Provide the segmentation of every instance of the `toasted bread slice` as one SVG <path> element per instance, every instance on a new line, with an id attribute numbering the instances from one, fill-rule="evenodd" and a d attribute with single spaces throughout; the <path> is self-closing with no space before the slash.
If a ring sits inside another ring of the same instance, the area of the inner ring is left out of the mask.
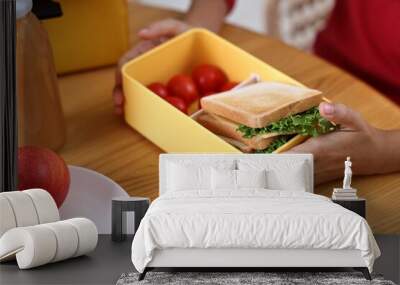
<path id="1" fill-rule="evenodd" d="M 201 105 L 203 109 L 209 113 L 215 114 L 237 123 L 241 124 L 254 128 L 261 128 L 284 117 L 305 111 L 322 102 L 322 96 L 320 91 L 276 82 L 260 82 L 236 90 L 232 90 L 201 98 Z"/>
<path id="2" fill-rule="evenodd" d="M 251 148 L 259 150 L 264 149 L 270 145 L 270 143 L 280 134 L 273 133 L 260 136 L 256 136 L 250 139 L 243 138 L 242 134 L 236 130 L 238 128 L 238 124 L 223 118 L 216 115 L 209 114 L 205 112 L 196 117 L 196 121 L 208 129 L 212 132 L 218 135 L 230 138 L 245 144 L 251 147 Z"/>
<path id="3" fill-rule="evenodd" d="M 241 151 L 245 153 L 251 153 L 255 150 L 253 148 L 241 142 L 234 139 L 222 136 L 218 136 L 222 139 L 228 143 L 239 149 Z"/>

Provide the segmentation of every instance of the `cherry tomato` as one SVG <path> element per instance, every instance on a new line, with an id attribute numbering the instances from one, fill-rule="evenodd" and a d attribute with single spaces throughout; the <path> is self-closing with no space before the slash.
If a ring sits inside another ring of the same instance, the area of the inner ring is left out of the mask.
<path id="1" fill-rule="evenodd" d="M 193 79 L 195 82 L 199 90 L 202 95 L 213 93 L 217 93 L 220 89 L 223 84 L 227 81 L 227 77 L 223 71 L 219 68 L 213 65 L 207 64 L 197 66 L 193 71 L 192 74 Z"/>
<path id="2" fill-rule="evenodd" d="M 185 101 L 187 105 L 191 104 L 194 101 L 198 99 L 199 95 L 195 84 L 191 77 L 186 75 L 180 74 L 172 77 L 169 81 L 167 85 L 168 90 L 171 96 L 175 96 L 181 98 Z"/>
<path id="3" fill-rule="evenodd" d="M 229 81 L 227 82 L 221 86 L 221 89 L 220 87 L 219 92 L 229 91 L 230 90 L 236 86 L 237 84 L 238 86 L 238 82 L 235 82 Z"/>
<path id="4" fill-rule="evenodd" d="M 202 94 L 202 97 L 204 97 L 216 94 L 217 93 L 219 92 L 208 92 L 204 94 Z"/>
<path id="5" fill-rule="evenodd" d="M 163 98 L 170 95 L 169 94 L 167 87 L 163 84 L 158 82 L 154 82 L 147 86 L 147 88 L 151 90 L 153 92 L 159 96 Z"/>
<path id="6" fill-rule="evenodd" d="M 164 97 L 164 101 L 165 100 L 184 113 L 187 114 L 187 105 L 183 99 L 178 97 L 171 96 L 168 96 Z"/>

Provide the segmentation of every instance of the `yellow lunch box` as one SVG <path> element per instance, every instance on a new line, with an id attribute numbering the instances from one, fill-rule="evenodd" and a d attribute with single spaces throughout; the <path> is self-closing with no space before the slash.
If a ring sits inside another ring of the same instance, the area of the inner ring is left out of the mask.
<path id="1" fill-rule="evenodd" d="M 180 73 L 190 74 L 193 68 L 200 64 L 207 63 L 215 65 L 223 69 L 231 81 L 244 81 L 252 72 L 260 75 L 262 81 L 276 81 L 300 86 L 304 86 L 295 80 L 215 34 L 204 29 L 193 29 L 174 38 L 125 64 L 122 69 L 123 77 L 123 86 L 125 97 L 124 113 L 126 122 L 147 138 L 166 152 L 174 152 L 241 153 L 239 150 L 193 120 L 190 116 L 186 115 L 145 87 L 152 82 L 161 82 L 166 83 L 174 75 Z M 298 135 L 274 152 L 278 153 L 287 150 L 304 141 L 306 137 Z"/>

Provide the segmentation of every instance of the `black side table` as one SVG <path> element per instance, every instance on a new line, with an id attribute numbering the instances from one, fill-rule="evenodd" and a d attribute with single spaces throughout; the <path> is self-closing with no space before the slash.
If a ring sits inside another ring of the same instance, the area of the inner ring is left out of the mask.
<path id="1" fill-rule="evenodd" d="M 112 199 L 112 241 L 122 241 L 126 239 L 126 212 L 134 212 L 134 227 L 135 232 L 136 232 L 142 219 L 144 216 L 150 204 L 149 198 L 141 197 L 118 197 Z"/>
<path id="2" fill-rule="evenodd" d="M 335 203 L 338 204 L 347 209 L 356 213 L 364 218 L 366 218 L 366 200 L 363 198 L 357 198 L 359 199 L 349 200 L 331 200 Z"/>

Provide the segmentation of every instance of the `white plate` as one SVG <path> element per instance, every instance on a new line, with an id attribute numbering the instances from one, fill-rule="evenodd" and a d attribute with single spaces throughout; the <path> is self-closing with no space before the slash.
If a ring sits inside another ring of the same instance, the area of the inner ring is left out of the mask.
<path id="1" fill-rule="evenodd" d="M 68 166 L 71 180 L 68 194 L 64 202 L 59 210 L 61 219 L 66 219 L 78 217 L 84 217 L 93 221 L 97 227 L 99 234 L 111 234 L 111 205 L 113 197 L 129 197 L 129 195 L 115 182 L 109 178 L 95 171 L 86 168 L 75 166 Z"/>

